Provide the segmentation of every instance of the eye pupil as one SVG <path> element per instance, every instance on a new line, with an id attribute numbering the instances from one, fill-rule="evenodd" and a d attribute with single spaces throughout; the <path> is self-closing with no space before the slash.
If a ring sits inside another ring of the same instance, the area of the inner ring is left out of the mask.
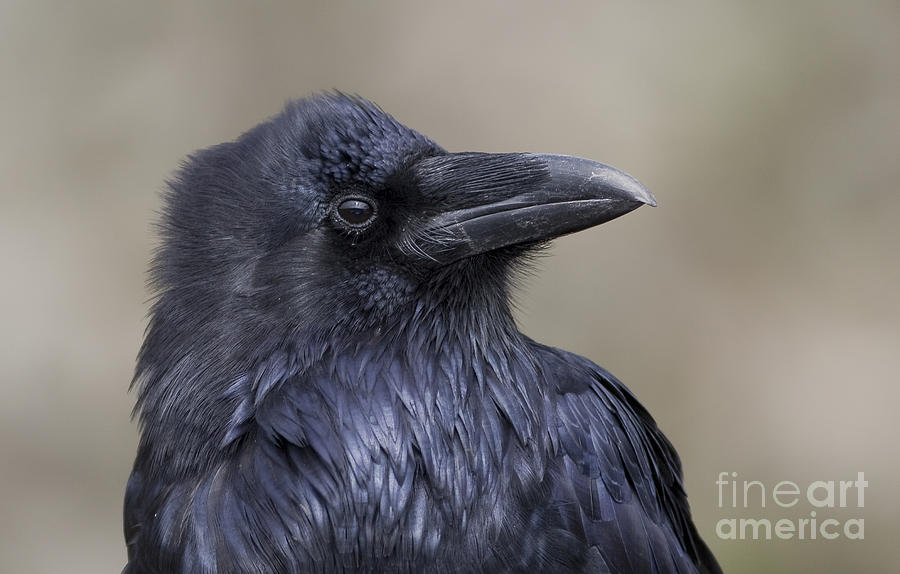
<path id="1" fill-rule="evenodd" d="M 361 225 L 366 223 L 374 216 L 374 209 L 371 204 L 359 199 L 348 199 L 338 204 L 337 212 L 341 219 L 352 225 Z"/>

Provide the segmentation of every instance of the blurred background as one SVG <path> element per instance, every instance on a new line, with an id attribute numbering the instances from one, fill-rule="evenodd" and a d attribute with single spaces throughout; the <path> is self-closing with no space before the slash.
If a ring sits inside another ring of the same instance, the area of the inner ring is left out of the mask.
<path id="1" fill-rule="evenodd" d="M 190 151 L 233 138 L 281 109 L 286 100 L 333 88 L 363 95 L 452 151 L 531 151 L 572 154 L 608 162 L 641 178 L 661 205 L 557 242 L 518 296 L 522 330 L 544 342 L 585 354 L 620 376 L 646 405 L 681 453 L 697 526 L 728 572 L 893 572 L 900 511 L 897 404 L 900 361 L 900 8 L 896 2 L 655 2 L 229 3 L 3 2 L 0 6 L 0 190 L 0 286 L 2 393 L 0 404 L 0 571 L 5 573 L 118 572 L 125 563 L 120 504 L 137 439 L 127 390 L 146 318 L 145 271 L 155 240 L 151 226 L 165 180 Z M 809 517 L 805 501 L 792 509 L 718 506 L 716 480 L 721 471 L 774 486 L 778 481 L 851 480 L 863 471 L 869 483 L 863 508 L 819 509 L 819 518 L 864 518 L 865 540 L 721 540 L 715 528 L 721 518 Z"/>

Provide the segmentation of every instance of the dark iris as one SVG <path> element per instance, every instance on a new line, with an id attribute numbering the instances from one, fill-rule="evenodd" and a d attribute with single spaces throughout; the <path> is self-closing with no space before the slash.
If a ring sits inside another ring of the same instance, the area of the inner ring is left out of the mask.
<path id="1" fill-rule="evenodd" d="M 337 208 L 337 212 L 340 218 L 350 225 L 362 225 L 367 223 L 374 217 L 374 209 L 372 205 L 360 199 L 347 199 L 340 203 Z"/>

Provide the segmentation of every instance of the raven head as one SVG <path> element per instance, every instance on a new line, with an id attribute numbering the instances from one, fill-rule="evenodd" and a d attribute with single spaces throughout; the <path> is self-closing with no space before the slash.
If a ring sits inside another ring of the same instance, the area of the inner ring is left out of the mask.
<path id="1" fill-rule="evenodd" d="M 260 335 L 300 330 L 357 330 L 389 321 L 406 302 L 419 298 L 422 285 L 433 291 L 446 284 L 448 294 L 462 277 L 469 277 L 486 288 L 503 285 L 509 262 L 549 239 L 608 221 L 645 204 L 656 205 L 652 196 L 635 179 L 609 166 L 574 157 L 532 154 L 449 153 L 361 98 L 327 95 L 290 103 L 283 113 L 231 142 L 198 152 L 172 182 L 163 220 L 164 242 L 157 260 L 156 279 L 162 292 L 176 293 L 203 309 L 191 308 L 191 315 L 224 324 L 234 320 L 242 333 L 253 325 Z"/>

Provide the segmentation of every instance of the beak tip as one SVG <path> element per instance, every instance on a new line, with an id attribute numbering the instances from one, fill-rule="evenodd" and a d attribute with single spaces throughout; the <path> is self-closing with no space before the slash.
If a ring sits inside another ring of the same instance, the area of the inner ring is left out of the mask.
<path id="1" fill-rule="evenodd" d="M 588 181 L 599 185 L 600 192 L 630 202 L 636 202 L 653 207 L 657 207 L 657 201 L 651 192 L 633 176 L 610 166 L 583 159 L 575 158 L 586 164 L 584 171 L 589 173 Z"/>
<path id="2" fill-rule="evenodd" d="M 652 207 L 657 207 L 657 201 L 651 192 L 639 182 L 626 174 L 622 174 L 625 181 L 620 182 L 620 188 L 627 196 L 630 199 Z"/>

